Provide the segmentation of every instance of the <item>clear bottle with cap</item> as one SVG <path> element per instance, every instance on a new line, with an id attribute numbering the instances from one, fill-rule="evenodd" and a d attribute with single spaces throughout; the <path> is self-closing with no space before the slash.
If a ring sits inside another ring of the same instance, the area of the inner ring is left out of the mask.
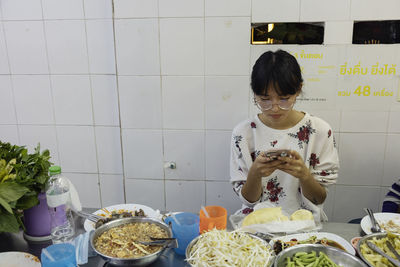
<path id="1" fill-rule="evenodd" d="M 68 179 L 61 174 L 61 166 L 51 166 L 49 169 L 50 177 L 47 183 L 46 188 L 46 193 L 47 203 L 49 207 L 49 211 L 51 219 L 51 234 L 53 243 L 59 243 L 66 242 L 72 239 L 75 233 L 74 221 L 71 210 L 70 183 Z"/>

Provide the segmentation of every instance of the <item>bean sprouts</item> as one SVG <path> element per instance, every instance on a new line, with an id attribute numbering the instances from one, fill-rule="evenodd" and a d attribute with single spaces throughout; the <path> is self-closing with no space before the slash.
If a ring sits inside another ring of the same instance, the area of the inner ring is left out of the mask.
<path id="1" fill-rule="evenodd" d="M 273 252 L 270 246 L 259 239 L 253 237 L 246 233 L 238 231 L 226 232 L 228 231 L 215 229 L 201 235 L 198 240 L 193 246 L 186 260 L 193 266 L 200 267 L 223 266 L 269 266 L 272 261 L 273 256 L 272 255 Z"/>

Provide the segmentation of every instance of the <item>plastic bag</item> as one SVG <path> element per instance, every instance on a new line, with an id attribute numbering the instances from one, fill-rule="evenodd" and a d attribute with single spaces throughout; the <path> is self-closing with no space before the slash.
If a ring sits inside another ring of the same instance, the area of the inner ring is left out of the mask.
<path id="1" fill-rule="evenodd" d="M 317 231 L 322 229 L 322 225 L 320 220 L 318 220 L 320 215 L 318 213 L 316 217 L 313 212 L 314 220 L 301 220 L 291 221 L 293 220 L 285 221 L 275 221 L 267 223 L 261 224 L 255 224 L 242 227 L 243 219 L 248 215 L 239 213 L 229 216 L 230 223 L 236 231 L 238 229 L 255 234 L 256 233 L 271 233 L 275 235 L 283 235 L 297 233 Z M 258 204 L 254 207 L 254 210 L 270 207 L 275 207 L 268 203 L 263 202 Z M 283 215 L 289 217 L 288 211 L 282 210 Z"/>

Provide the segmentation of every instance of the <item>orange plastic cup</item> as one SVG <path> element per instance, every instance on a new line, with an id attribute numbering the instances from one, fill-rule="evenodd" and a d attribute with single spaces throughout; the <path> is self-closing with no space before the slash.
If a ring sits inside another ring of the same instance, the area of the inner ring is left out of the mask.
<path id="1" fill-rule="evenodd" d="M 200 220 L 200 234 L 206 232 L 215 228 L 219 230 L 223 230 L 226 229 L 227 221 L 227 211 L 224 207 L 218 206 L 206 206 L 205 208 L 208 213 L 210 217 L 209 218 L 204 214 L 203 210 L 200 210 L 199 214 Z"/>

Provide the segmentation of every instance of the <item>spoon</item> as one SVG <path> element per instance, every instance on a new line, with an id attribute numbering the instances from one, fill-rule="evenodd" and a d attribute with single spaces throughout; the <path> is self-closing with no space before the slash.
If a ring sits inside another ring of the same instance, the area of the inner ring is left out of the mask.
<path id="1" fill-rule="evenodd" d="M 47 257 L 51 262 L 55 262 L 55 260 L 52 256 L 47 250 L 45 247 L 43 250 L 42 248 L 42 251 Z"/>
<path id="2" fill-rule="evenodd" d="M 181 224 L 176 217 L 174 213 L 171 213 L 171 217 L 175 222 L 178 226 L 181 226 Z"/>
<path id="3" fill-rule="evenodd" d="M 381 228 L 379 224 L 377 222 L 371 209 L 367 208 L 364 208 L 365 212 L 369 215 L 372 227 L 371 225 L 371 232 L 376 233 L 384 232 Z"/>
<path id="4" fill-rule="evenodd" d="M 201 209 L 204 213 L 207 218 L 210 218 L 210 216 L 207 211 L 205 207 L 203 206 L 201 206 Z"/>

